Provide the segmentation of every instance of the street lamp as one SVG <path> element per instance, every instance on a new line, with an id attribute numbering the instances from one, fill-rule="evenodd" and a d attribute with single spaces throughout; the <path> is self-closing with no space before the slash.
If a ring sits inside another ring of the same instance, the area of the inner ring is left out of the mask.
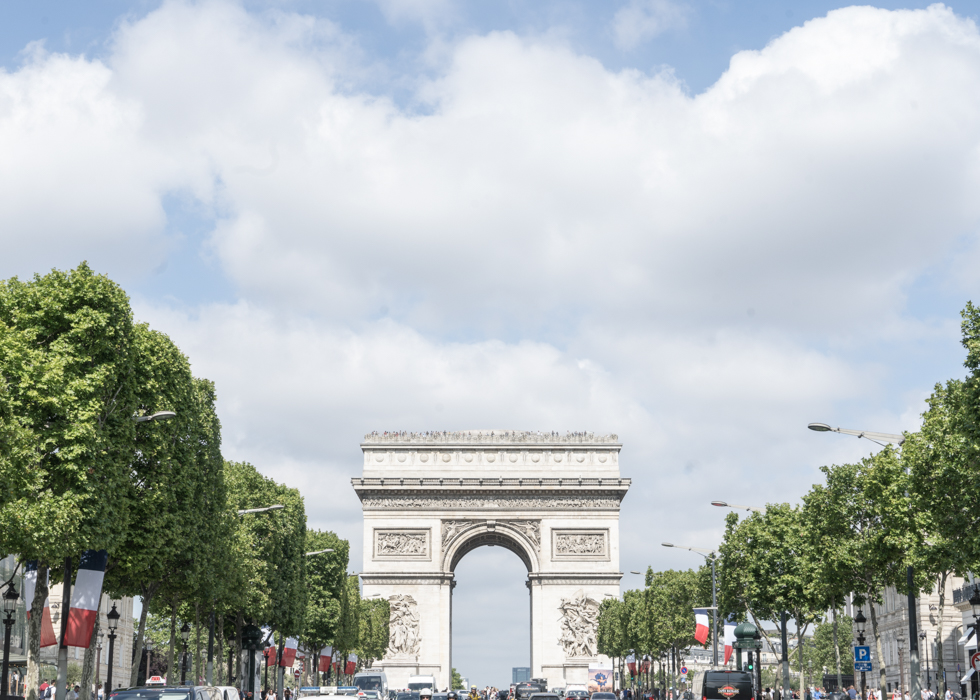
<path id="1" fill-rule="evenodd" d="M 716 565 L 717 551 L 695 547 L 691 547 L 664 542 L 662 546 L 670 548 L 678 548 L 685 549 L 704 556 L 711 564 L 712 586 L 712 624 L 713 668 L 717 668 L 718 664 L 718 638 L 717 611 L 716 578 Z"/>
<path id="2" fill-rule="evenodd" d="M 181 671 L 181 683 L 183 686 L 186 682 L 187 661 L 188 653 L 188 642 L 191 630 L 189 625 L 186 621 L 180 629 L 180 634 L 183 644 L 183 657 Z"/>
<path id="3" fill-rule="evenodd" d="M 160 411 L 148 416 L 134 416 L 133 420 L 138 423 L 169 420 L 176 417 L 176 413 L 172 411 Z"/>
<path id="4" fill-rule="evenodd" d="M 277 504 L 266 507 L 262 507 L 249 509 L 238 510 L 236 514 L 240 515 L 258 513 L 284 509 L 286 506 Z"/>
<path id="5" fill-rule="evenodd" d="M 863 613 L 863 609 L 859 608 L 853 620 L 857 631 L 857 635 L 856 638 L 860 647 L 864 645 L 866 639 L 864 633 L 867 620 Z M 861 673 L 861 695 L 862 699 L 866 698 L 866 672 L 862 670 Z"/>
<path id="6" fill-rule="evenodd" d="M 143 653 L 145 660 L 145 678 L 149 678 L 152 674 L 150 668 L 152 660 L 152 651 L 154 647 L 153 641 L 151 639 L 147 639 L 144 645 Z"/>
<path id="7" fill-rule="evenodd" d="M 114 602 L 111 609 L 107 615 L 107 622 L 109 645 L 107 665 L 107 677 L 105 693 L 104 694 L 105 698 L 109 698 L 112 687 L 113 659 L 114 651 L 114 642 L 116 638 L 116 631 L 120 617 L 120 613 L 116 609 L 116 605 Z"/>
<path id="8" fill-rule="evenodd" d="M 910 564 L 906 570 L 906 578 L 909 637 L 909 652 L 911 700 L 921 700 L 921 689 L 919 675 L 919 663 L 916 600 L 917 594 L 914 584 L 914 575 L 913 568 Z M 835 432 L 867 439 L 884 447 L 889 443 L 901 446 L 905 440 L 904 435 L 838 428 L 834 428 L 824 423 L 809 423 L 808 429 L 818 432 Z"/>
<path id="9" fill-rule="evenodd" d="M 2 689 L 1 693 L 3 698 L 7 698 L 8 692 L 9 652 L 12 627 L 14 623 L 14 615 L 16 611 L 19 596 L 12 581 L 11 581 L 3 595 L 3 608 L 5 615 L 3 622 L 5 627 L 2 668 Z"/>
<path id="10" fill-rule="evenodd" d="M 761 508 L 757 507 L 744 505 L 730 504 L 724 501 L 717 500 L 711 501 L 711 505 L 719 507 L 723 507 L 738 510 L 744 510 L 754 512 L 765 512 L 765 508 Z"/>

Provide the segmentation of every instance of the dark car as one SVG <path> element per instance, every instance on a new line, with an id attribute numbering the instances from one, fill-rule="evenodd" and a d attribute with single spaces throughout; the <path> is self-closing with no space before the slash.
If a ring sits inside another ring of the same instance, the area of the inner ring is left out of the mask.
<path id="1" fill-rule="evenodd" d="M 529 700 L 561 700 L 561 697 L 556 693 L 534 693 L 530 695 Z"/>
<path id="2" fill-rule="evenodd" d="M 530 682 L 524 682 L 516 684 L 515 695 L 516 700 L 529 700 L 530 696 L 536 693 L 541 693 L 546 692 L 546 688 L 540 684 L 532 681 Z"/>
<path id="3" fill-rule="evenodd" d="M 595 692 L 590 696 L 591 700 L 617 700 L 615 693 L 603 691 Z"/>
<path id="4" fill-rule="evenodd" d="M 715 670 L 703 672 L 702 696 L 704 700 L 753 700 L 752 676 L 749 672 L 739 671 L 728 671 Z"/>

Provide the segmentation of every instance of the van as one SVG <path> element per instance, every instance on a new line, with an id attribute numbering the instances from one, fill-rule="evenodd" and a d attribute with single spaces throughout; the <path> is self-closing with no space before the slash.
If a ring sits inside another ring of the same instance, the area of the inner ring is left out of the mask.
<path id="1" fill-rule="evenodd" d="M 751 673 L 743 671 L 721 670 L 710 670 L 704 672 L 702 676 L 702 700 L 753 700 L 753 685 Z"/>
<path id="2" fill-rule="evenodd" d="M 423 688 L 428 688 L 434 691 L 435 689 L 435 677 L 431 675 L 412 675 L 409 677 L 408 690 L 417 691 Z"/>
<path id="3" fill-rule="evenodd" d="M 381 699 L 386 699 L 388 695 L 388 683 L 386 675 L 384 671 L 376 671 L 368 670 L 355 674 L 353 680 L 353 685 L 357 687 L 360 691 L 377 691 Z"/>

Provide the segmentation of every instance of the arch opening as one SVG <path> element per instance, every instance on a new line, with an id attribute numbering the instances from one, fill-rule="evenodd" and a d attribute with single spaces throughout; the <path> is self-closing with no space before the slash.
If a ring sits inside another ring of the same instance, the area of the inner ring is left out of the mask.
<path id="1" fill-rule="evenodd" d="M 525 566 L 528 572 L 533 571 L 533 564 L 529 555 L 525 548 L 510 535 L 497 531 L 484 531 L 469 537 L 456 549 L 451 558 L 449 570 L 454 573 L 457 566 L 466 554 L 480 547 L 502 547 L 516 554 Z"/>
<path id="2" fill-rule="evenodd" d="M 459 553 L 454 562 L 454 584 L 451 597 L 451 663 L 470 683 L 482 688 L 488 685 L 504 688 L 511 682 L 513 668 L 531 668 L 532 615 L 527 586 L 527 561 L 511 546 L 497 546 L 482 543 L 484 538 L 473 538 L 464 552 Z"/>

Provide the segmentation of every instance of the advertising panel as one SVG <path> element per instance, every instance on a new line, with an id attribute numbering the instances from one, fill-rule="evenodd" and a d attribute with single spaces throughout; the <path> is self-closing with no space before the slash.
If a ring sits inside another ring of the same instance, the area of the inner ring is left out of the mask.
<path id="1" fill-rule="evenodd" d="M 598 664 L 590 664 L 589 668 L 588 685 L 587 689 L 590 694 L 596 692 L 610 692 L 613 688 L 613 669 L 609 666 Z"/>

